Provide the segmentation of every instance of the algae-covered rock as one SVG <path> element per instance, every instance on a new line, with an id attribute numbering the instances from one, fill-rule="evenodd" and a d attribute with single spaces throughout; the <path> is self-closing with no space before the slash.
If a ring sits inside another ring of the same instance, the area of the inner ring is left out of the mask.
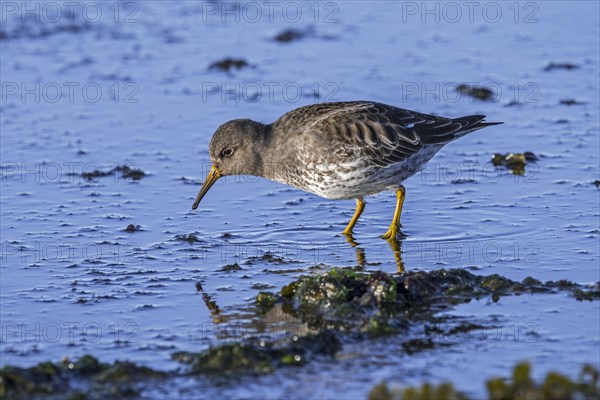
<path id="1" fill-rule="evenodd" d="M 326 274 L 301 277 L 293 286 L 289 285 L 282 290 L 282 299 L 292 304 L 297 305 L 297 309 L 303 321 L 316 328 L 331 327 L 344 330 L 356 328 L 368 331 L 371 324 L 377 331 L 380 325 L 374 320 L 372 325 L 371 320 L 381 313 L 387 316 L 396 314 L 397 285 L 392 275 L 383 273 L 363 274 L 347 269 L 334 269 Z M 382 317 L 383 323 L 388 324 L 387 317 Z"/>
<path id="2" fill-rule="evenodd" d="M 510 170 L 512 174 L 517 175 L 523 175 L 525 172 L 525 167 L 528 163 L 532 163 L 538 161 L 538 157 L 532 152 L 527 151 L 523 153 L 513 153 L 503 154 L 497 153 L 493 154 L 491 161 L 494 166 L 498 167 L 500 166 L 505 167 Z"/>
<path id="3" fill-rule="evenodd" d="M 409 272 L 398 275 L 381 272 L 367 273 L 354 270 L 335 268 L 324 274 L 304 276 L 282 288 L 280 294 L 272 297 L 263 292 L 259 296 L 266 304 L 282 301 L 282 311 L 292 313 L 313 329 L 333 329 L 378 335 L 392 333 L 408 326 L 413 322 L 426 320 L 438 311 L 485 296 L 491 296 L 494 301 L 498 301 L 501 296 L 528 293 L 550 293 L 564 291 L 570 292 L 578 299 L 596 299 L 600 297 L 600 291 L 596 288 L 588 288 L 568 281 L 548 282 L 544 283 L 529 277 L 520 282 L 514 281 L 496 274 L 488 276 L 480 276 L 461 269 Z"/>
<path id="4" fill-rule="evenodd" d="M 58 363 L 44 362 L 29 368 L 4 367 L 0 372 L 0 396 L 8 398 L 27 398 L 45 396 L 53 396 L 57 398 L 83 399 L 92 398 L 96 399 L 108 396 L 109 398 L 137 396 L 138 392 L 137 387 L 141 384 L 145 383 L 154 378 L 165 378 L 165 373 L 124 361 L 117 361 L 112 364 L 105 364 L 98 361 L 94 356 L 84 355 L 76 361 L 72 361 L 67 358 Z M 80 390 L 86 387 L 85 393 Z"/>
<path id="5" fill-rule="evenodd" d="M 91 375 L 99 373 L 107 369 L 109 365 L 101 363 L 98 359 L 90 355 L 84 355 L 76 361 L 72 361 L 67 358 L 63 359 L 60 364 L 64 368 L 72 371 L 73 373 L 83 375 Z"/>
<path id="6" fill-rule="evenodd" d="M 309 357 L 318 355 L 333 356 L 342 347 L 336 335 L 328 330 L 312 334 L 300 337 L 295 336 L 290 340 L 286 340 L 279 342 L 250 341 L 242 343 L 238 342 L 228 343 L 210 348 L 199 353 L 181 352 L 172 354 L 172 359 L 189 365 L 189 373 L 195 375 L 201 374 L 221 378 L 229 378 L 241 375 L 261 375 L 273 372 L 277 367 L 288 366 L 299 366 L 304 364 Z"/>
<path id="7" fill-rule="evenodd" d="M 331 327 L 346 331 L 350 330 L 377 334 L 390 333 L 406 326 L 408 318 L 421 314 L 435 302 L 442 293 L 452 291 L 456 298 L 462 298 L 466 292 L 472 291 L 467 280 L 475 281 L 481 279 L 462 270 L 456 270 L 427 273 L 421 272 L 411 272 L 397 276 L 381 272 L 371 273 L 362 273 L 349 269 L 334 269 L 327 273 L 320 275 L 303 276 L 293 284 L 283 288 L 281 294 L 281 299 L 294 307 L 302 320 L 314 328 Z"/>
<path id="8" fill-rule="evenodd" d="M 198 353 L 176 352 L 171 358 L 190 366 L 184 373 L 220 378 L 267 374 L 278 368 L 299 367 L 316 357 L 334 357 L 341 349 L 340 336 L 345 340 L 360 340 L 366 335 L 371 337 L 407 331 L 410 336 L 412 325 L 423 327 L 422 337 L 407 336 L 401 347 L 407 355 L 433 348 L 454 345 L 436 339 L 435 335 L 458 335 L 485 327 L 472 323 L 461 323 L 449 329 L 436 326 L 445 318 L 442 312 L 458 304 L 485 297 L 498 301 L 502 296 L 542 293 L 568 293 L 578 300 L 600 300 L 600 283 L 582 285 L 566 280 L 545 283 L 530 277 L 518 282 L 498 275 L 480 276 L 461 269 L 408 272 L 393 274 L 381 272 L 363 272 L 352 269 L 336 268 L 325 273 L 305 275 L 283 287 L 279 294 L 260 292 L 255 301 L 256 319 L 267 318 L 272 312 L 264 313 L 275 305 L 285 313 L 294 317 L 303 328 L 283 338 L 270 340 L 251 338 L 242 342 L 223 344 Z M 74 361 L 66 359 L 59 363 L 45 362 L 29 368 L 4 367 L 0 371 L 0 396 L 8 398 L 31 398 L 53 396 L 57 398 L 123 398 L 140 396 L 148 386 L 159 385 L 162 378 L 173 379 L 180 375 L 179 371 L 160 372 L 124 360 L 106 364 L 89 355 Z M 528 366 L 519 366 L 515 371 L 512 383 L 502 380 L 490 380 L 489 387 L 494 399 L 510 398 L 523 387 L 548 396 L 531 398 L 598 398 L 598 371 L 590 367 L 585 369 L 579 382 L 571 382 L 561 374 L 550 374 L 542 385 L 536 385 L 529 377 Z M 460 399 L 462 395 L 448 386 L 429 386 L 397 392 L 379 387 L 372 396 L 394 395 L 417 399 L 425 397 Z"/>
<path id="9" fill-rule="evenodd" d="M 531 366 L 525 362 L 514 366 L 511 379 L 492 378 L 487 381 L 488 400 L 510 400 L 514 399 L 533 400 L 590 400 L 600 398 L 600 388 L 598 378 L 598 371 L 590 365 L 584 365 L 577 381 L 572 380 L 566 376 L 555 372 L 550 372 L 541 383 L 536 383 L 531 377 Z M 396 388 L 390 388 L 385 381 L 372 388 L 368 396 L 368 400 L 423 400 L 436 399 L 461 400 L 470 398 L 455 389 L 452 383 L 446 383 L 435 385 L 426 383 L 418 387 Z"/>
<path id="10" fill-rule="evenodd" d="M 382 382 L 374 387 L 369 393 L 368 398 L 370 400 L 450 400 L 468 400 L 467 396 L 455 390 L 453 385 L 449 383 L 445 383 L 438 385 L 434 385 L 426 383 L 419 387 L 410 387 L 403 389 L 396 388 L 390 389 L 386 383 Z"/>
<path id="11" fill-rule="evenodd" d="M 500 291 L 508 289 L 516 283 L 508 279 L 497 274 L 494 274 L 489 276 L 485 277 L 481 283 L 481 286 L 490 290 L 494 292 Z"/>
<path id="12" fill-rule="evenodd" d="M 499 378 L 494 378 L 487 381 L 488 399 L 493 400 L 516 399 L 549 400 L 590 399 L 596 399 L 600 398 L 600 388 L 598 380 L 598 372 L 594 367 L 587 365 L 582 368 L 578 381 L 574 381 L 566 376 L 559 373 L 553 372 L 548 373 L 544 380 L 538 384 L 531 377 L 531 367 L 529 363 L 524 362 L 519 364 L 514 368 L 511 379 L 507 380 Z"/>
<path id="13" fill-rule="evenodd" d="M 467 95 L 472 98 L 484 101 L 490 101 L 495 99 L 495 93 L 491 89 L 484 87 L 480 86 L 476 86 L 465 84 L 461 84 L 456 87 L 457 92 Z"/>
<path id="14" fill-rule="evenodd" d="M 211 374 L 223 376 L 231 376 L 241 373 L 258 375 L 272 372 L 274 367 L 273 361 L 276 357 L 272 354 L 271 349 L 250 344 L 236 343 L 230 343 L 214 347 L 212 347 L 205 351 L 198 353 L 179 352 L 172 355 L 172 359 L 190 365 L 190 372 L 196 374 Z"/>
<path id="15" fill-rule="evenodd" d="M 150 378 L 163 378 L 166 376 L 164 372 L 154 370 L 144 366 L 140 366 L 135 363 L 127 361 L 116 361 L 115 363 L 104 368 L 95 378 L 97 382 L 106 383 L 134 383 L 140 380 L 146 380 Z"/>
<path id="16" fill-rule="evenodd" d="M 265 313 L 272 309 L 276 302 L 276 297 L 271 293 L 260 291 L 256 297 L 255 303 L 257 307 L 261 313 Z"/>
<path id="17" fill-rule="evenodd" d="M 23 368 L 7 366 L 0 370 L 0 396 L 10 395 L 45 394 L 52 394 L 58 392 L 62 386 L 65 379 L 63 375 L 63 369 L 58 365 L 51 362 L 43 362 L 29 368 Z"/>
<path id="18" fill-rule="evenodd" d="M 576 289 L 573 294 L 574 297 L 579 301 L 591 301 L 600 299 L 600 288 L 597 287 L 587 291 L 580 289 Z"/>

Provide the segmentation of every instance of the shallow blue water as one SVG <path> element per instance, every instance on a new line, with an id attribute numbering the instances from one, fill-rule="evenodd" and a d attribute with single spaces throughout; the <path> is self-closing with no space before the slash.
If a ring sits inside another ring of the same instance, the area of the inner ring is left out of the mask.
<path id="1" fill-rule="evenodd" d="M 272 23 L 266 10 L 255 23 L 244 13 L 238 22 L 205 3 L 186 1 L 177 3 L 145 2 L 118 4 L 118 19 L 108 5 L 96 23 L 89 14 L 76 14 L 77 30 L 52 31 L 71 22 L 65 16 L 54 24 L 45 13 L 38 22 L 5 12 L 7 39 L 0 41 L 2 78 L 1 129 L 2 178 L 1 364 L 31 365 L 40 361 L 90 353 L 104 360 L 123 358 L 170 369 L 169 353 L 179 350 L 199 350 L 219 341 L 225 325 L 208 310 L 195 284 L 227 314 L 233 314 L 262 288 L 278 288 L 317 265 L 322 268 L 356 265 L 356 251 L 340 233 L 353 213 L 354 201 L 329 201 L 260 178 L 231 176 L 217 183 L 194 213 L 190 206 L 209 167 L 207 146 L 214 129 L 231 118 L 251 118 L 267 123 L 295 107 L 321 101 L 369 99 L 430 113 L 452 116 L 481 113 L 506 124 L 482 130 L 447 146 L 419 173 L 405 183 L 407 194 L 402 221 L 407 238 L 402 242 L 402 259 L 407 270 L 476 267 L 476 273 L 589 283 L 599 281 L 599 192 L 592 182 L 599 178 L 599 24 L 597 2 L 540 2 L 500 3 L 500 17 L 484 2 L 471 20 L 465 7 L 457 21 L 442 3 L 428 15 L 418 2 L 318 2 L 318 19 L 307 2 L 297 23 L 275 11 Z M 240 398 L 257 392 L 277 398 L 294 388 L 294 397 L 339 394 L 362 397 L 375 382 L 416 383 L 449 379 L 471 393 L 482 394 L 484 378 L 505 374 L 516 361 L 531 359 L 538 375 L 556 367 L 575 374 L 584 361 L 598 364 L 600 325 L 598 303 L 581 303 L 562 295 L 504 298 L 498 304 L 481 301 L 458 307 L 452 312 L 503 329 L 500 340 L 466 340 L 455 346 L 410 356 L 389 350 L 398 343 L 375 341 L 347 348 L 334 362 L 317 362 L 299 370 L 287 371 L 227 389 L 225 394 Z M 386 193 L 367 199 L 367 208 L 355 230 L 355 240 L 364 251 L 368 270 L 396 271 L 393 251 L 377 236 L 384 232 L 393 213 L 394 194 Z M 541 159 L 521 177 L 495 170 L 489 162 L 492 153 L 534 151 Z M 138 167 L 150 175 L 137 182 L 114 175 L 86 182 L 79 174 L 124 164 Z M 484 102 L 456 94 L 453 87 L 465 81 L 490 87 L 497 93 L 496 101 Z M 228 56 L 246 59 L 253 67 L 227 73 L 207 69 L 211 63 Z M 308 31 L 307 38 L 285 45 L 271 39 L 288 27 Z M 513 332 L 521 325 L 537 331 L 536 342 L 525 341 Z M 578 69 L 544 71 L 550 62 L 577 63 Z M 267 252 L 291 261 L 281 265 L 258 259 Z M 201 242 L 187 244 L 176 237 L 193 233 Z M 238 261 L 241 271 L 221 272 L 222 266 Z M 141 225 L 142 231 L 131 234 L 123 231 L 128 224 Z M 568 106 L 559 102 L 570 98 L 582 104 Z M 361 378 L 348 383 L 348 370 Z"/>

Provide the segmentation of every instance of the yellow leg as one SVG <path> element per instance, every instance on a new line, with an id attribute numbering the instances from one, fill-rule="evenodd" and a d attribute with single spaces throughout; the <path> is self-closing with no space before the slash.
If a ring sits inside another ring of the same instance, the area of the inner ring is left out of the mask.
<path id="1" fill-rule="evenodd" d="M 396 239 L 400 226 L 400 218 L 403 204 L 405 197 L 405 188 L 401 185 L 396 191 L 396 195 L 397 199 L 395 212 L 391 223 L 389 228 L 386 233 L 381 237 L 384 239 Z"/>
<path id="2" fill-rule="evenodd" d="M 352 230 L 357 221 L 364 210 L 365 206 L 365 201 L 361 198 L 357 198 L 356 201 L 356 209 L 354 214 L 352 218 L 347 226 L 343 232 L 346 235 L 350 235 L 352 234 Z"/>

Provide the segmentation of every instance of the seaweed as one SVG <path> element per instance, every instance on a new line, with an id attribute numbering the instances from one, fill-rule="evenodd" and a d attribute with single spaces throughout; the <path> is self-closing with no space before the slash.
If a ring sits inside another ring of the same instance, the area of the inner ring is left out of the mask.
<path id="1" fill-rule="evenodd" d="M 497 153 L 493 154 L 492 159 L 492 164 L 497 167 L 501 166 L 505 167 L 511 171 L 515 175 L 523 175 L 525 172 L 525 167 L 527 163 L 532 163 L 536 162 L 539 158 L 532 152 L 527 151 L 523 153 L 511 153 L 505 154 Z"/>
<path id="2" fill-rule="evenodd" d="M 228 58 L 223 59 L 212 63 L 208 68 L 210 70 L 218 70 L 226 72 L 230 72 L 233 69 L 239 70 L 243 68 L 249 67 L 250 65 L 246 60 L 242 59 Z"/>
<path id="3" fill-rule="evenodd" d="M 139 395 L 139 388 L 153 380 L 167 378 L 167 373 L 155 370 L 126 361 L 117 361 L 112 364 L 101 363 L 98 359 L 90 355 L 84 355 L 76 361 L 72 361 L 66 358 L 57 363 L 49 362 L 43 362 L 29 368 L 22 368 L 7 366 L 0 370 L 0 396 L 8 398 L 27 398 L 43 396 L 54 396 L 54 398 L 69 398 L 73 399 L 130 397 Z M 87 388 L 85 393 L 79 390 L 83 387 Z"/>
<path id="4" fill-rule="evenodd" d="M 413 322 L 430 320 L 434 314 L 451 306 L 484 297 L 488 297 L 497 302 L 501 296 L 517 295 L 525 293 L 556 293 L 565 291 L 578 300 L 595 300 L 600 298 L 600 290 L 597 284 L 591 287 L 579 285 L 569 281 L 547 282 L 543 283 L 529 276 L 519 283 L 496 274 L 485 276 L 475 275 L 463 269 L 444 269 L 428 272 L 407 272 L 397 275 L 382 272 L 366 273 L 351 269 L 335 268 L 324 274 L 302 276 L 297 280 L 285 286 L 276 294 L 261 292 L 255 301 L 261 309 L 271 307 L 276 303 L 281 303 L 283 311 L 299 318 L 312 329 L 334 328 L 341 331 L 373 334 L 377 335 L 396 332 L 407 328 Z"/>
<path id="5" fill-rule="evenodd" d="M 130 167 L 125 165 L 120 165 L 106 171 L 98 170 L 98 169 L 88 172 L 84 172 L 80 175 L 86 180 L 92 180 L 96 178 L 111 176 L 119 176 L 124 179 L 139 180 L 148 175 L 140 169 Z"/>
<path id="6" fill-rule="evenodd" d="M 529 363 L 523 362 L 516 365 L 513 369 L 511 378 L 507 379 L 497 378 L 488 379 L 486 383 L 488 400 L 501 400 L 518 399 L 543 400 L 596 399 L 600 398 L 600 388 L 598 380 L 598 370 L 590 365 L 584 365 L 576 381 L 572 380 L 566 376 L 555 372 L 548 373 L 542 382 L 536 383 L 531 377 L 531 367 Z M 430 399 L 465 400 L 470 398 L 465 394 L 455 389 L 453 384 L 448 382 L 437 385 L 426 383 L 418 387 L 392 388 L 385 381 L 371 388 L 368 396 L 368 400 L 426 400 Z"/>
<path id="7" fill-rule="evenodd" d="M 495 93 L 491 90 L 485 87 L 474 86 L 466 84 L 461 84 L 456 87 L 456 91 L 462 94 L 468 95 L 472 98 L 479 100 L 486 101 L 491 101 L 495 99 Z"/>

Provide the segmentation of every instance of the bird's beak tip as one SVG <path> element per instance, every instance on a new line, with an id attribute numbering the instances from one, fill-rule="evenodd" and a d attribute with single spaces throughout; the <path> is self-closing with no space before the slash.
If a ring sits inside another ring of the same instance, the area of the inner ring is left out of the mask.
<path id="1" fill-rule="evenodd" d="M 221 172 L 213 165 L 208 174 L 206 179 L 201 188 L 192 206 L 192 210 L 196 210 L 200 202 L 204 196 L 210 188 L 221 176 Z"/>

